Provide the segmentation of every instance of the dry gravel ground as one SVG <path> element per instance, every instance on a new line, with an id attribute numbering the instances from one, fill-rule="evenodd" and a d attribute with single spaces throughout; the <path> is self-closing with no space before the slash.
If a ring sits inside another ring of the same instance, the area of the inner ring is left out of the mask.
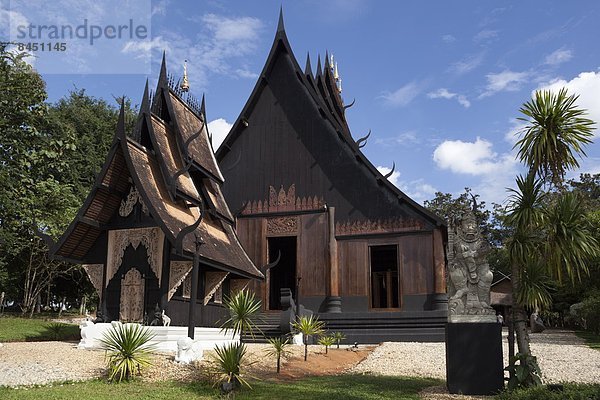
<path id="1" fill-rule="evenodd" d="M 75 343 L 57 342 L 23 342 L 19 343 L 4 343 L 0 348 L 0 386 L 9 386 L 43 384 L 53 382 L 82 380 L 95 378 L 105 375 L 103 351 L 78 350 Z M 570 332 L 554 330 L 546 333 L 532 335 L 532 350 L 538 358 L 546 382 L 570 381 L 575 382 L 600 382 L 600 351 L 590 349 L 584 345 L 583 341 Z M 346 371 L 352 373 L 372 373 L 376 374 L 430 377 L 445 379 L 445 352 L 443 343 L 385 343 L 378 347 L 364 360 Z M 199 375 L 206 374 L 206 368 L 197 368 L 177 365 L 172 360 L 172 356 L 155 355 L 156 366 L 144 374 L 146 379 L 155 380 L 174 379 L 186 381 L 198 379 Z M 251 369 L 260 377 L 274 368 L 274 360 L 264 356 L 266 345 L 249 345 L 249 355 L 251 360 L 257 362 Z M 423 394 L 425 399 L 468 398 L 464 397 L 447 396 L 443 387 L 428 388 Z M 323 350 L 323 346 L 309 346 L 309 364 L 312 356 L 315 363 L 323 362 L 323 371 L 326 367 L 327 357 L 320 356 Z M 292 358 L 300 358 L 303 353 L 303 346 L 292 346 Z M 331 373 L 342 373 L 345 371 L 332 369 Z M 300 371 L 298 375 L 290 378 L 302 376 L 305 372 Z M 349 365 L 355 364 L 359 359 L 354 359 Z M 505 345 L 504 354 L 508 351 Z"/>
<path id="2" fill-rule="evenodd" d="M 584 341 L 569 331 L 557 330 L 551 330 L 543 333 L 531 334 L 531 346 L 532 352 L 537 358 L 543 374 L 543 379 L 546 383 L 569 382 L 592 383 L 600 383 L 600 351 L 591 349 L 585 345 Z M 370 373 L 388 375 L 396 375 L 430 377 L 445 379 L 445 343 L 412 343 L 408 342 L 396 343 L 388 342 L 381 345 L 356 367 L 351 371 L 359 373 Z M 504 331 L 503 343 L 504 365 L 508 365 L 508 348 L 506 335 Z"/>
<path id="3" fill-rule="evenodd" d="M 61 342 L 16 342 L 14 343 L 4 343 L 0 348 L 0 386 L 10 386 L 44 384 L 52 382 L 75 381 L 90 379 L 100 376 L 104 373 L 104 351 L 91 351 L 81 350 L 76 348 L 77 343 Z"/>

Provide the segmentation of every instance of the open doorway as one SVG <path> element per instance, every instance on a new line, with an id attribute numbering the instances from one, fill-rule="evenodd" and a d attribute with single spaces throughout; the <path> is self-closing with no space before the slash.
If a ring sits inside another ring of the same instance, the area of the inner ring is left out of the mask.
<path id="1" fill-rule="evenodd" d="M 296 251 L 296 236 L 292 237 L 272 237 L 268 238 L 268 244 L 269 262 L 274 262 L 277 258 L 280 251 L 281 257 L 279 263 L 274 267 L 269 270 L 269 310 L 281 310 L 280 295 L 281 288 L 287 288 L 291 289 L 293 298 L 296 299 Z"/>
<path id="2" fill-rule="evenodd" d="M 399 308 L 398 252 L 396 245 L 385 245 L 381 246 L 370 246 L 371 275 L 371 304 L 372 308 Z"/>

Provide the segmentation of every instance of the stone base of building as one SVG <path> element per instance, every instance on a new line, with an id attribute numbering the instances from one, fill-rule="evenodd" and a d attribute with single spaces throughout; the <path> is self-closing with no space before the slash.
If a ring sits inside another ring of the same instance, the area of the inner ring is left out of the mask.
<path id="1" fill-rule="evenodd" d="M 450 394 L 478 395 L 495 395 L 504 388 L 504 379 L 501 332 L 501 323 L 448 323 L 446 327 L 446 352 L 447 386 Z"/>

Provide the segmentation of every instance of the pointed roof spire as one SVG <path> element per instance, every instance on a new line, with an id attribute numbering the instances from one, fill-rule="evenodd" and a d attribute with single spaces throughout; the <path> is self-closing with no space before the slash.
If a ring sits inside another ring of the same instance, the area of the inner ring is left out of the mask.
<path id="1" fill-rule="evenodd" d="M 330 68 L 329 59 L 329 55 L 327 49 L 326 51 L 324 65 L 324 72 L 325 72 Z"/>
<path id="2" fill-rule="evenodd" d="M 305 75 L 313 75 L 311 65 L 310 55 L 308 51 L 307 54 L 305 69 Z"/>
<path id="3" fill-rule="evenodd" d="M 283 32 L 285 31 L 283 15 L 283 7 L 281 4 L 280 8 L 279 19 L 278 23 L 277 32 Z"/>
<path id="4" fill-rule="evenodd" d="M 203 117 L 205 121 L 206 120 L 206 116 L 205 101 L 205 94 L 203 93 L 201 102 L 200 111 L 200 112 Z"/>
<path id="5" fill-rule="evenodd" d="M 149 91 L 148 84 L 149 86 L 148 79 L 147 78 L 145 85 L 144 93 L 143 96 L 140 108 L 140 112 L 149 112 L 150 108 L 149 99 Z"/>
<path id="6" fill-rule="evenodd" d="M 316 75 L 318 76 L 322 74 L 322 70 L 321 63 L 320 54 L 318 55 L 317 68 L 317 73 Z"/>
<path id="7" fill-rule="evenodd" d="M 117 125 L 117 136 L 120 138 L 124 138 L 126 137 L 125 126 L 125 95 L 123 95 L 121 99 L 120 109 L 119 114 Z"/>
<path id="8" fill-rule="evenodd" d="M 158 86 L 161 87 L 159 86 L 167 87 L 168 85 L 167 75 L 166 62 L 166 52 L 164 49 L 163 52 L 160 71 L 158 82 Z"/>

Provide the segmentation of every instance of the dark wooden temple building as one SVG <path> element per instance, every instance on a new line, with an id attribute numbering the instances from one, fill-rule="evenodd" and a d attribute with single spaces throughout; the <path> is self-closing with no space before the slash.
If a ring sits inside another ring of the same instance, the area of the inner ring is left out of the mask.
<path id="1" fill-rule="evenodd" d="M 303 71 L 300 67 L 287 40 L 281 15 L 277 31 L 265 65 L 245 106 L 216 155 L 225 179 L 222 189 L 226 200 L 233 210 L 237 210 L 237 233 L 244 247 L 256 265 L 264 265 L 280 257 L 279 264 L 267 271 L 265 281 L 251 283 L 251 287 L 262 299 L 266 313 L 278 313 L 281 308 L 280 295 L 282 289 L 289 289 L 295 299 L 305 307 L 318 313 L 331 330 L 343 330 L 349 339 L 364 343 L 385 340 L 443 340 L 447 315 L 444 247 L 448 237 L 445 222 L 412 200 L 387 180 L 360 151 L 361 141 L 355 141 L 346 120 L 337 67 L 327 55 L 322 66 L 320 58 L 313 74 L 309 58 Z"/>
<path id="2" fill-rule="evenodd" d="M 194 318 L 198 326 L 213 326 L 224 314 L 220 304 L 224 291 L 227 295 L 246 286 L 253 279 L 262 279 L 263 275 L 244 251 L 235 232 L 235 221 L 221 193 L 223 177 L 216 162 L 206 125 L 204 101 L 198 102 L 168 75 L 164 58 L 155 95 L 149 95 L 147 83 L 134 132 L 125 132 L 124 114 L 122 109 L 112 146 L 92 190 L 68 229 L 51 249 L 51 256 L 71 262 L 83 264 L 100 297 L 105 320 L 140 321 L 152 317 L 157 307 L 166 311 L 174 325 L 187 325 L 189 304 L 192 293 L 197 292 Z M 200 267 L 197 281 L 192 281 L 192 262 L 195 251 L 198 256 Z"/>

